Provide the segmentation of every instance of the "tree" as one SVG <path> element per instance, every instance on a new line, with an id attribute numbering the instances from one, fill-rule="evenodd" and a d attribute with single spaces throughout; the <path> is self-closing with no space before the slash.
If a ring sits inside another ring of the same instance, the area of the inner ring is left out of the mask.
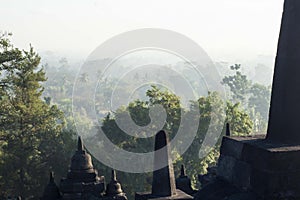
<path id="1" fill-rule="evenodd" d="M 251 119 L 255 122 L 254 131 L 257 132 L 265 132 L 266 130 L 268 118 L 269 109 L 271 92 L 271 87 L 267 86 L 257 83 L 253 83 L 248 79 L 246 75 L 242 74 L 240 70 L 242 65 L 234 64 L 236 65 L 230 66 L 231 70 L 235 71 L 235 74 L 230 76 L 225 76 L 222 81 L 222 85 L 223 84 L 229 87 L 232 95 L 231 101 L 239 104 L 247 110 L 250 115 Z M 228 106 L 233 108 L 237 105 L 233 104 Z"/>
<path id="2" fill-rule="evenodd" d="M 251 95 L 248 103 L 249 107 L 253 107 L 257 113 L 258 111 L 266 122 L 268 119 L 269 109 L 271 94 L 271 88 L 270 86 L 266 86 L 256 83 L 252 85 L 252 86 L 250 89 Z"/>
<path id="3" fill-rule="evenodd" d="M 222 81 L 222 84 L 227 85 L 232 93 L 233 95 L 232 101 L 241 102 L 243 105 L 247 99 L 247 95 L 251 86 L 251 81 L 249 80 L 248 79 L 246 75 L 242 74 L 241 70 L 240 72 L 241 66 L 240 64 L 236 64 L 232 66 L 229 68 L 233 71 L 235 71 L 235 74 L 230 76 L 225 76 Z"/>
<path id="4" fill-rule="evenodd" d="M 252 131 L 253 127 L 253 123 L 251 119 L 249 114 L 242 108 L 241 109 L 240 103 L 236 103 L 234 104 L 230 102 L 227 102 L 226 115 L 226 120 L 230 125 L 231 135 L 236 136 L 249 135 Z"/>
<path id="5" fill-rule="evenodd" d="M 222 99 L 217 92 L 212 92 L 207 96 L 199 98 L 198 101 L 191 102 L 191 108 L 182 108 L 179 97 L 166 90 L 161 89 L 157 87 L 154 86 L 146 92 L 148 99 L 147 101 L 136 100 L 132 102 L 126 107 L 125 106 L 119 109 L 112 115 L 107 115 L 103 121 L 102 128 L 103 131 L 110 140 L 116 145 L 128 151 L 135 152 L 148 152 L 153 151 L 154 143 L 153 138 L 135 138 L 128 135 L 121 130 L 116 123 L 116 119 L 123 116 L 124 112 L 129 112 L 131 117 L 136 124 L 142 126 L 146 125 L 150 123 L 149 112 L 149 107 L 156 104 L 160 104 L 166 109 L 167 117 L 164 128 L 170 135 L 170 140 L 177 133 L 180 123 L 182 117 L 188 117 L 188 123 L 199 123 L 197 134 L 192 144 L 184 154 L 175 161 L 175 171 L 179 171 L 181 163 L 186 165 L 188 175 L 192 178 L 194 185 L 195 185 L 198 173 L 205 173 L 207 167 L 216 163 L 219 155 L 219 149 L 220 143 L 204 158 L 199 159 L 199 151 L 207 132 L 207 130 L 209 125 L 211 122 L 213 127 L 220 124 L 225 127 L 225 124 L 220 115 L 222 109 L 226 109 L 227 116 L 225 122 L 231 123 L 232 127 L 232 133 L 236 135 L 243 133 L 245 135 L 249 134 L 252 129 L 252 123 L 248 114 L 237 104 L 227 103 L 227 107 L 223 108 L 222 103 L 223 105 Z M 140 183 L 146 180 L 149 174 L 145 174 L 134 178 L 130 175 L 123 173 L 119 174 L 120 179 L 127 180 L 124 184 L 124 187 L 129 195 L 133 195 L 133 191 L 138 191 L 140 185 L 135 183 Z M 193 117 L 193 112 L 200 110 L 200 118 Z M 215 120 L 211 120 L 212 115 L 216 115 Z M 216 109 L 212 110 L 212 106 L 216 107 Z M 224 128 L 223 133 L 224 135 L 225 130 Z"/>
<path id="6" fill-rule="evenodd" d="M 82 73 L 79 78 L 80 82 L 85 83 L 85 84 L 88 83 L 89 79 L 89 77 L 87 73 Z"/>
<path id="7" fill-rule="evenodd" d="M 62 112 L 58 109 L 56 105 L 52 105 L 49 98 L 46 103 L 42 98 L 43 88 L 40 83 L 46 81 L 46 77 L 43 68 L 39 66 L 40 58 L 30 45 L 30 51 L 20 50 L 12 46 L 6 34 L 0 37 L 0 92 L 1 96 L 0 103 L 0 137 L 1 143 L 0 170 L 0 190 L 2 196 L 9 195 L 15 195 L 23 197 L 24 199 L 35 198 L 39 196 L 47 181 L 47 174 L 50 168 L 61 175 L 69 157 L 68 147 L 72 146 L 72 138 L 73 132 L 64 130 L 64 117 Z M 59 162 L 62 166 L 58 167 Z"/>
<path id="8" fill-rule="evenodd" d="M 245 110 L 241 108 L 239 104 L 233 104 L 229 102 L 225 103 L 226 114 L 225 121 L 222 122 L 221 109 L 224 109 L 223 103 L 221 96 L 216 92 L 210 92 L 207 96 L 199 98 L 197 102 L 193 102 L 190 109 L 190 112 L 194 112 L 197 105 L 199 108 L 200 114 L 200 119 L 194 118 L 189 120 L 195 124 L 197 119 L 199 121 L 199 125 L 196 137 L 195 137 L 193 142 L 186 152 L 182 155 L 182 164 L 185 164 L 187 168 L 187 172 L 196 185 L 197 175 L 206 173 L 207 167 L 210 166 L 215 165 L 219 156 L 219 150 L 220 146 L 221 138 L 214 138 L 218 141 L 215 147 L 211 149 L 207 156 L 203 158 L 199 158 L 199 151 L 206 136 L 209 125 L 212 127 L 216 127 L 221 124 L 224 127 L 221 135 L 225 135 L 225 127 L 226 123 L 230 123 L 231 127 L 231 133 L 234 135 L 248 135 L 251 133 L 253 124 L 249 116 Z M 216 116 L 213 121 L 211 120 L 213 115 Z M 213 106 L 216 109 L 212 109 Z M 179 161 L 177 164 L 181 164 Z"/>

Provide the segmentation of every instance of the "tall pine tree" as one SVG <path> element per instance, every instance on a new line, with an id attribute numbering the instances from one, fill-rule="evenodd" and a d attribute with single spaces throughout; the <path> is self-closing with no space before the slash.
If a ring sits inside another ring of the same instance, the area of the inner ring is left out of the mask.
<path id="1" fill-rule="evenodd" d="M 11 44 L 6 34 L 2 34 L 0 38 L 0 140 L 1 147 L 0 162 L 0 190 L 4 196 L 13 194 L 28 199 L 36 199 L 41 192 L 46 182 L 49 169 L 53 170 L 60 174 L 68 168 L 65 165 L 69 159 L 68 147 L 72 142 L 72 132 L 64 131 L 64 120 L 63 113 L 58 109 L 56 105 L 50 105 L 49 100 L 45 102 L 42 98 L 43 88 L 41 83 L 46 81 L 45 71 L 40 66 L 40 58 L 31 46 L 29 51 L 20 50 Z"/>

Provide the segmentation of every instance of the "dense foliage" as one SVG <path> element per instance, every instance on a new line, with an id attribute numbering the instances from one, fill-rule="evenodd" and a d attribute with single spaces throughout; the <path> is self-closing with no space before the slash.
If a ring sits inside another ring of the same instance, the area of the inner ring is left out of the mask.
<path id="1" fill-rule="evenodd" d="M 235 64 L 229 68 L 235 73 L 233 75 L 225 76 L 222 81 L 223 84 L 229 88 L 229 94 L 231 102 L 237 102 L 241 104 L 243 108 L 247 111 L 251 117 L 251 119 L 254 123 L 254 128 L 253 133 L 261 133 L 265 134 L 267 125 L 269 111 L 269 107 L 271 94 L 271 87 L 263 85 L 258 83 L 254 83 L 250 80 L 249 80 L 247 76 L 241 72 L 241 64 Z"/>
<path id="2" fill-rule="evenodd" d="M 93 105 L 94 102 L 88 102 L 83 97 L 87 96 L 83 89 L 82 96 L 72 96 L 73 84 L 78 71 L 69 65 L 66 59 L 61 59 L 56 66 L 46 65 L 42 68 L 40 63 L 41 59 L 31 46 L 28 51 L 20 50 L 12 45 L 7 34 L 3 34 L 0 39 L 0 167 L 0 198 L 9 195 L 19 195 L 27 199 L 36 199 L 40 196 L 47 181 L 49 170 L 54 170 L 57 180 L 66 175 L 71 156 L 76 146 L 73 139 L 75 127 L 72 112 L 72 98 L 78 98 L 80 103 L 86 105 Z M 146 92 L 146 100 L 134 100 L 128 105 L 121 107 L 113 113 L 98 113 L 101 119 L 102 128 L 109 139 L 115 144 L 126 150 L 134 152 L 146 152 L 153 151 L 154 138 L 141 139 L 133 138 L 125 133 L 117 126 L 116 121 L 128 112 L 136 124 L 143 126 L 150 123 L 149 110 L 150 106 L 160 104 L 166 109 L 167 117 L 164 128 L 169 132 L 171 140 L 176 134 L 182 117 L 189 117 L 189 123 L 199 123 L 196 137 L 192 144 L 182 156 L 178 155 L 175 164 L 175 171 L 178 176 L 180 164 L 185 164 L 187 173 L 192 179 L 194 187 L 198 187 L 197 182 L 197 174 L 206 173 L 207 167 L 215 164 L 219 155 L 220 140 L 205 158 L 199 158 L 199 151 L 208 128 L 208 124 L 217 125 L 221 124 L 224 128 L 227 121 L 231 126 L 231 134 L 236 135 L 247 135 L 254 131 L 264 131 L 267 119 L 270 88 L 266 86 L 251 82 L 240 70 L 241 65 L 236 65 L 230 68 L 235 74 L 224 77 L 223 82 L 230 90 L 230 101 L 225 102 L 225 108 L 221 106 L 223 102 L 219 94 L 213 91 L 191 103 L 189 108 L 183 108 L 179 97 L 169 91 L 153 86 Z M 118 172 L 118 178 L 131 200 L 135 191 L 142 191 L 149 190 L 151 182 L 151 173 L 143 174 L 131 174 Z M 101 107 L 109 101 L 108 97 L 112 89 L 107 79 L 103 80 L 99 76 L 100 72 L 95 72 L 94 78 L 85 73 L 79 75 L 79 81 L 89 87 L 97 80 L 105 86 L 97 97 L 99 101 L 95 102 L 95 108 Z M 110 175 L 110 169 L 93 158 L 94 165 L 99 171 L 99 175 L 104 175 L 108 179 Z M 87 128 L 93 125 L 83 109 L 80 123 L 85 124 Z M 225 109 L 226 121 L 221 121 L 220 109 Z M 200 110 L 201 115 L 200 119 L 191 117 L 196 110 Z M 214 121 L 210 119 L 213 115 L 217 116 Z M 217 109 L 211 110 L 213 104 Z M 257 119 L 261 125 L 257 125 Z"/>
<path id="3" fill-rule="evenodd" d="M 0 82 L 0 92 L 1 96 L 0 101 L 0 138 L 1 142 L 0 167 L 0 189 L 2 197 L 12 194 L 26 198 L 32 198 L 42 190 L 47 182 L 49 169 L 55 171 L 58 176 L 63 175 L 66 171 L 70 153 L 68 147 L 73 146 L 72 131 L 68 131 L 64 129 L 64 119 L 63 114 L 56 105 L 51 105 L 50 101 L 45 101 L 41 98 L 43 89 L 40 83 L 46 81 L 46 77 L 43 68 L 39 67 L 40 59 L 31 46 L 29 51 L 22 51 L 12 46 L 6 35 L 2 35 L 0 39 L 0 73 L 1 77 Z"/>
<path id="4" fill-rule="evenodd" d="M 149 107 L 158 104 L 163 105 L 167 113 L 167 118 L 164 128 L 169 133 L 171 139 L 177 133 L 181 117 L 189 117 L 189 123 L 199 123 L 197 134 L 192 144 L 184 154 L 183 156 L 178 156 L 176 161 L 174 161 L 176 174 L 179 174 L 180 165 L 184 163 L 187 168 L 187 173 L 192 179 L 195 187 L 200 187 L 196 185 L 197 175 L 206 172 L 207 167 L 215 164 L 219 155 L 218 151 L 219 143 L 215 146 L 205 158 L 199 158 L 199 151 L 207 132 L 208 127 L 210 123 L 214 125 L 221 123 L 225 128 L 225 122 L 231 123 L 232 135 L 246 135 L 251 133 L 253 124 L 248 114 L 242 109 L 238 103 L 234 104 L 227 102 L 226 111 L 226 121 L 222 121 L 220 117 L 212 121 L 210 116 L 215 115 L 219 116 L 222 102 L 221 98 L 216 92 L 210 93 L 207 97 L 203 97 L 191 104 L 190 108 L 181 110 L 182 108 L 179 97 L 165 90 L 152 86 L 152 88 L 147 91 L 148 100 L 146 101 L 137 100 L 129 104 L 129 106 L 118 110 L 113 116 L 109 115 L 104 119 L 102 129 L 110 140 L 117 145 L 129 151 L 136 152 L 148 152 L 153 151 L 154 142 L 154 138 L 140 139 L 132 138 L 121 130 L 116 123 L 116 119 L 123 116 L 128 111 L 135 122 L 136 121 L 137 124 L 144 125 L 149 123 Z M 135 181 L 126 181 L 132 179 L 126 174 L 122 174 L 121 179 L 126 180 L 123 185 L 129 191 L 137 191 L 137 187 L 136 183 L 145 181 L 145 175 L 137 177 Z M 196 110 L 200 110 L 201 115 L 200 119 L 191 117 Z M 212 110 L 212 105 L 217 106 L 218 110 Z M 151 178 L 148 174 L 148 179 Z M 198 106 L 199 109 L 194 108 Z M 217 140 L 221 138 L 216 138 Z"/>

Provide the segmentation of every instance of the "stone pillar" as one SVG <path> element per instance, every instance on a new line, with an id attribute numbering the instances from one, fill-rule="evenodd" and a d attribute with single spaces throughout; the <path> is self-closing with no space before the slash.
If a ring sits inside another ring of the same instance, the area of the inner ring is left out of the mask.
<path id="1" fill-rule="evenodd" d="M 159 164 L 162 160 L 167 160 L 168 162 L 168 166 L 153 172 L 152 193 L 153 195 L 162 196 L 171 196 L 176 194 L 176 187 L 175 182 L 174 171 L 171 157 L 169 141 L 168 136 L 165 131 L 162 131 L 158 132 L 155 138 L 155 150 L 154 163 L 154 167 Z M 157 151 L 165 147 L 165 151 Z"/>
<path id="2" fill-rule="evenodd" d="M 284 9 L 282 20 L 280 36 L 278 46 L 273 82 L 271 103 L 269 117 L 269 123 L 267 135 L 267 140 L 278 143 L 293 144 L 300 144 L 300 132 L 299 134 L 300 126 L 299 120 L 300 110 L 300 0 L 285 0 Z"/>
<path id="3" fill-rule="evenodd" d="M 167 160 L 168 165 L 167 166 L 153 172 L 152 191 L 150 192 L 137 192 L 135 195 L 135 200 L 152 200 L 156 199 L 163 200 L 171 200 L 169 199 L 178 200 L 176 199 L 185 200 L 189 200 L 194 198 L 179 189 L 176 189 L 175 178 L 172 160 L 171 156 L 169 140 L 168 135 L 165 131 L 161 130 L 156 135 L 155 140 L 154 167 L 155 169 L 157 165 L 165 160 Z"/>

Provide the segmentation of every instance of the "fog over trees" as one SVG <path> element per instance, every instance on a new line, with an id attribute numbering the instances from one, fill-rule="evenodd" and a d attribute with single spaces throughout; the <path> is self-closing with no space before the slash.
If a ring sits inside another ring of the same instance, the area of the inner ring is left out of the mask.
<path id="1" fill-rule="evenodd" d="M 96 111 L 102 104 L 107 103 L 109 95 L 113 89 L 109 83 L 115 81 L 100 78 L 101 71 L 95 71 L 93 78 L 85 73 L 77 74 L 80 63 L 71 65 L 66 58 L 47 57 L 49 62 L 41 64 L 41 58 L 32 46 L 28 46 L 28 50 L 20 50 L 11 43 L 10 34 L 2 33 L 0 37 L 0 137 L 0 199 L 14 195 L 37 200 L 47 182 L 49 169 L 55 172 L 57 181 L 66 174 L 71 156 L 75 149 L 76 129 L 72 112 L 72 98 L 76 98 L 80 104 L 94 105 L 94 102 L 87 102 L 84 97 L 86 91 L 82 90 L 82 96 L 72 96 L 74 80 L 77 76 L 81 83 L 91 87 L 97 81 L 106 83 L 97 97 L 100 101 L 95 102 Z M 270 83 L 264 79 L 264 68 L 269 75 L 268 67 L 261 65 L 253 66 L 257 73 L 246 74 L 244 64 L 237 64 L 233 63 L 226 66 L 218 65 L 218 67 L 227 72 L 223 76 L 222 82 L 228 93 L 228 98 L 226 102 L 226 118 L 225 123 L 218 120 L 211 122 L 211 115 L 218 115 L 218 110 L 211 111 L 212 104 L 221 110 L 220 104 L 223 100 L 217 92 L 213 91 L 191 103 L 189 108 L 183 107 L 178 96 L 165 89 L 154 85 L 143 91 L 145 99 L 136 99 L 112 112 L 104 112 L 98 110 L 99 122 L 107 137 L 116 145 L 126 150 L 136 152 L 148 152 L 153 150 L 153 138 L 145 139 L 134 139 L 130 137 L 119 128 L 116 123 L 116 119 L 128 111 L 137 125 L 147 125 L 149 121 L 149 107 L 158 103 L 163 106 L 167 113 L 167 119 L 164 127 L 170 134 L 170 138 L 174 137 L 180 125 L 180 119 L 199 109 L 201 114 L 200 119 L 194 118 L 189 119 L 192 124 L 195 120 L 200 122 L 196 137 L 191 145 L 185 153 L 174 161 L 176 173 L 178 172 L 181 164 L 185 164 L 187 173 L 193 181 L 193 187 L 200 188 L 196 175 L 205 173 L 208 167 L 215 164 L 219 155 L 218 149 L 220 145 L 220 140 L 212 151 L 205 158 L 199 159 L 198 152 L 210 123 L 221 124 L 224 128 L 222 134 L 225 135 L 225 124 L 230 123 L 232 135 L 242 135 L 266 133 L 270 95 Z M 129 198 L 133 197 L 135 191 L 147 190 L 150 186 L 150 180 L 151 174 L 131 174 L 120 172 L 117 178 L 122 181 L 122 185 Z M 93 158 L 95 168 L 99 170 L 99 174 L 110 177 L 110 169 Z M 87 130 L 94 125 L 87 115 L 83 114 L 79 123 L 83 124 Z M 142 78 L 137 74 L 136 79 Z M 82 113 L 89 112 L 83 109 Z"/>

